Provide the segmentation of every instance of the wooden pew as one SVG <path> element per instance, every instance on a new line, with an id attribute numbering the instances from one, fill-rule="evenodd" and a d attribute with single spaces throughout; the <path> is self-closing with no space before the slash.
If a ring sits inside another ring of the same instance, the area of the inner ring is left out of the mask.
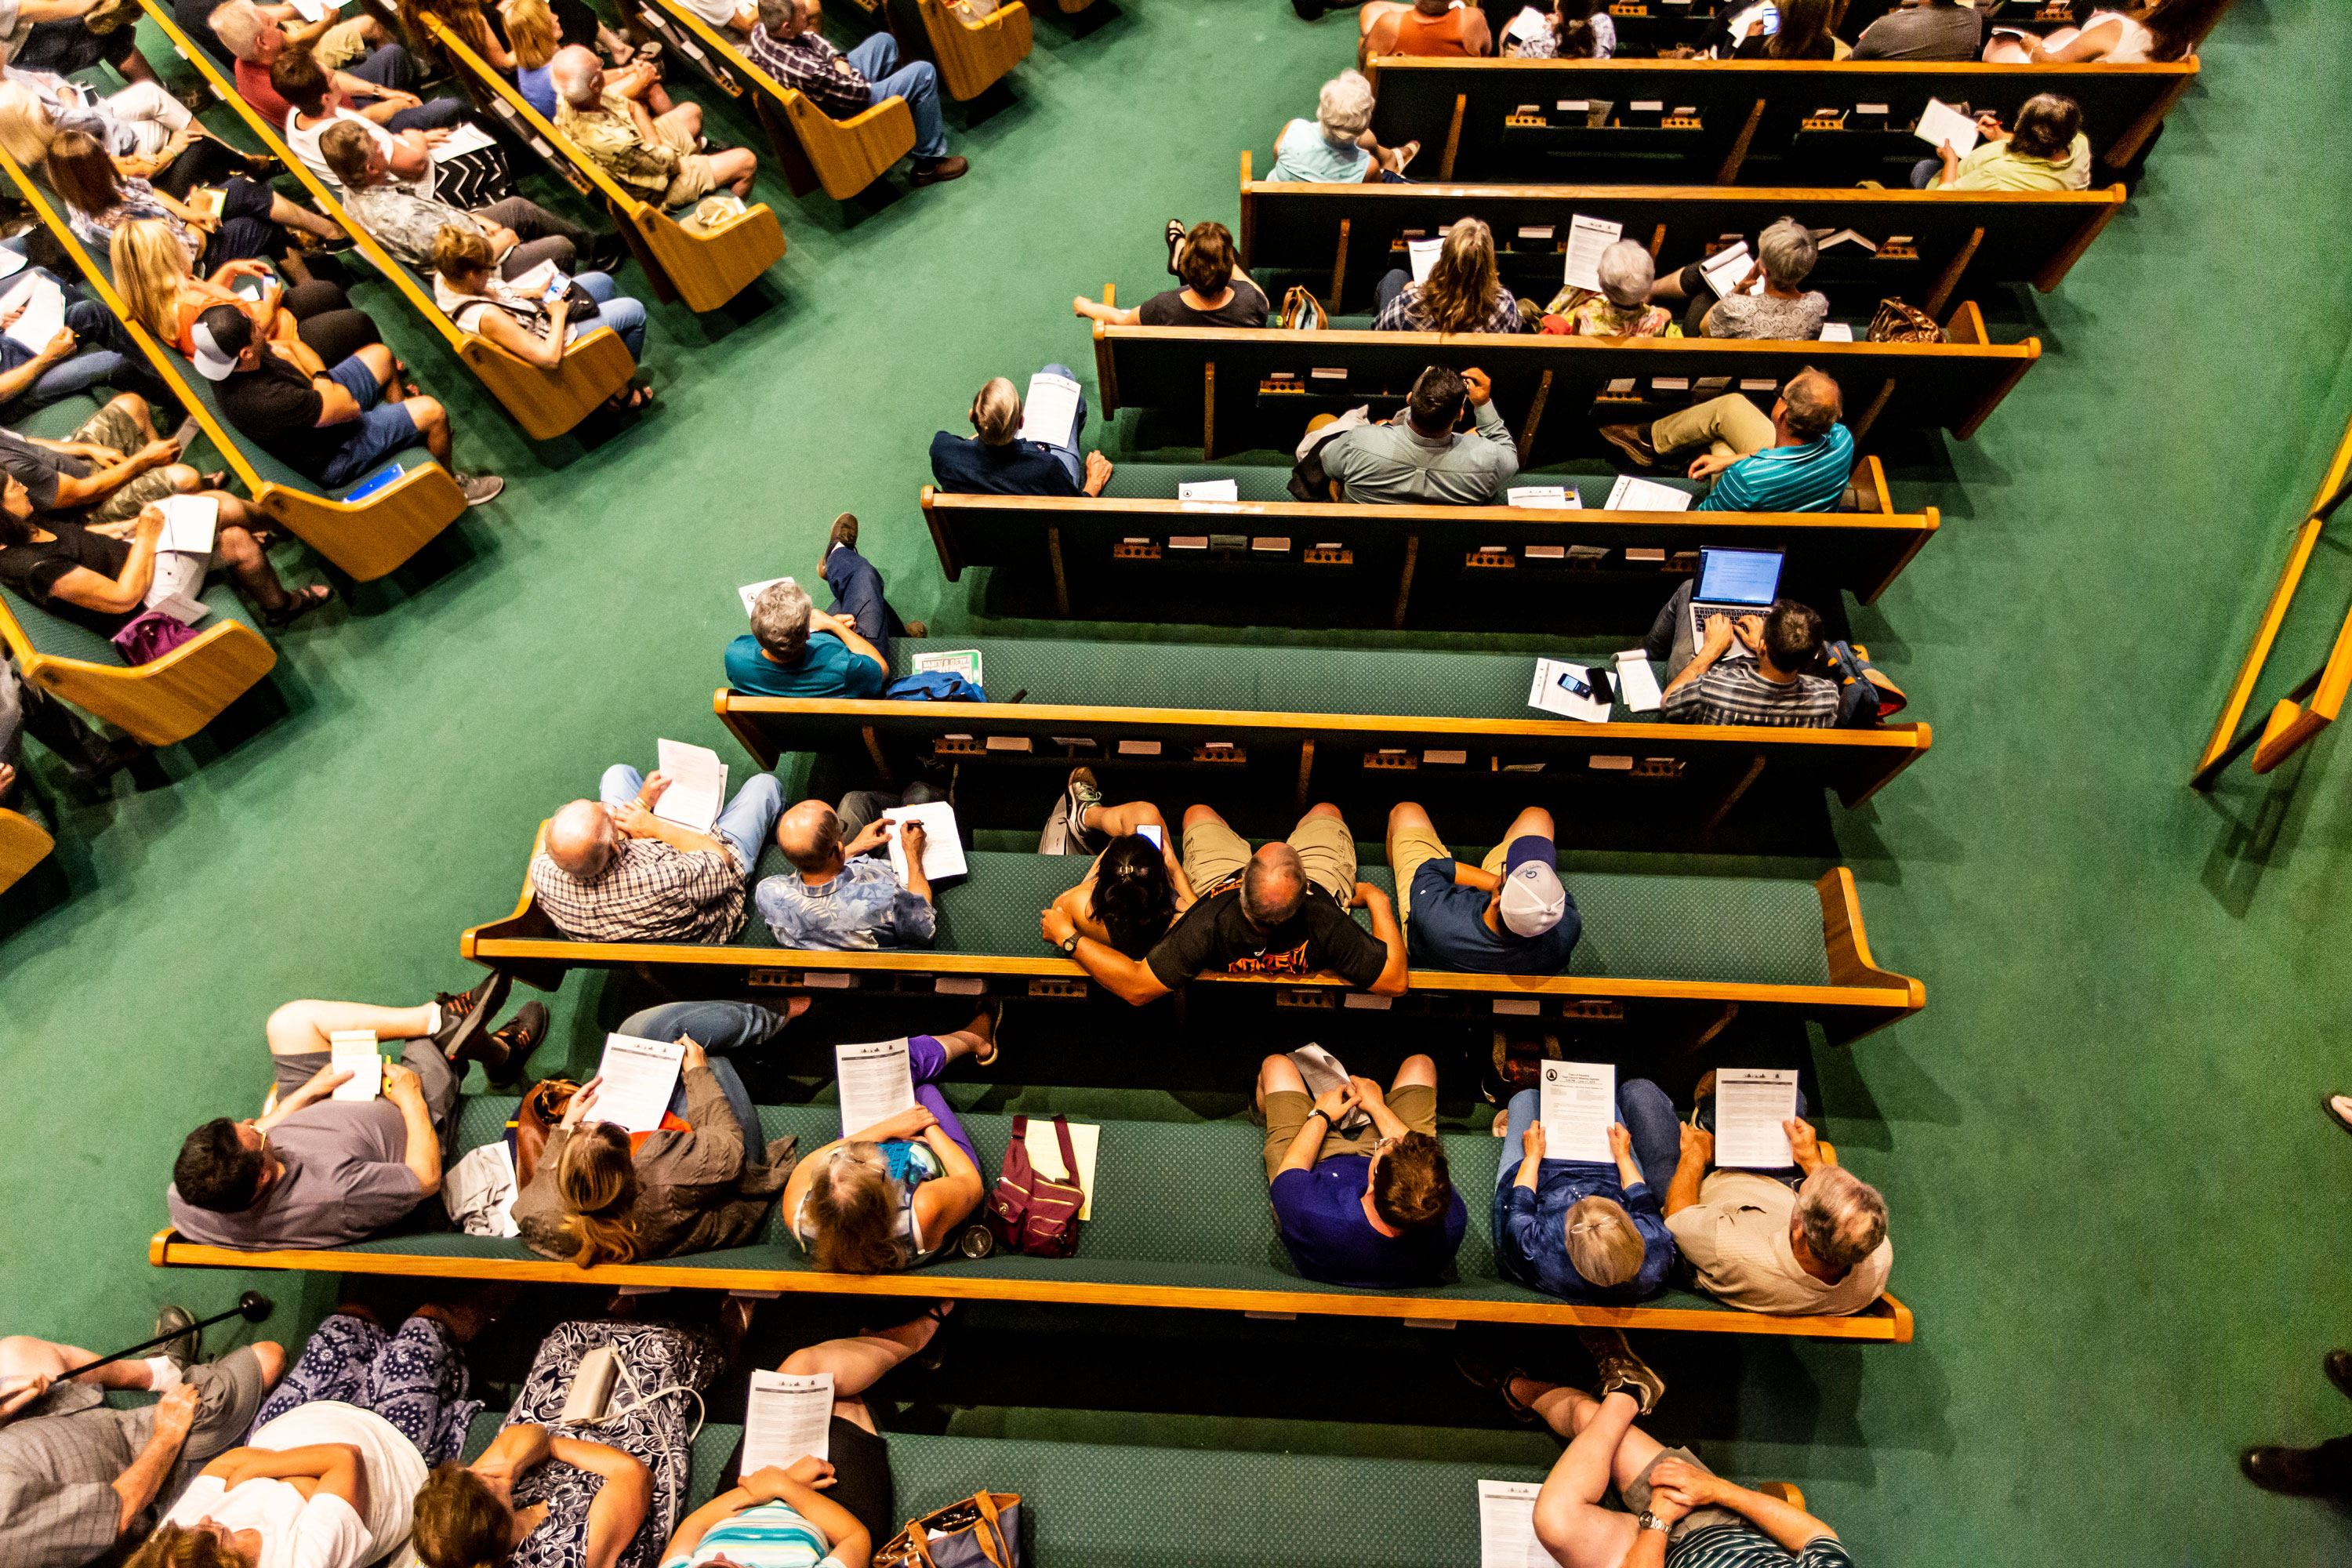
<path id="1" fill-rule="evenodd" d="M 619 184 L 537 112 L 506 79 L 476 55 L 436 17 L 424 14 L 424 23 L 471 89 L 498 98 L 537 136 L 559 152 L 603 196 L 662 302 L 681 300 L 698 313 L 720 309 L 748 287 L 784 254 L 786 243 L 774 212 L 764 204 L 748 204 L 744 212 L 715 228 L 692 227 Z"/>
<path id="2" fill-rule="evenodd" d="M 1931 193 L 1900 190 L 1676 186 L 1330 184 L 1252 180 L 1252 153 L 1242 153 L 1239 245 L 1245 268 L 1314 271 L 1324 303 L 1334 312 L 1368 309 L 1373 286 L 1391 267 L 1404 267 L 1406 231 L 1431 238 L 1460 216 L 1483 218 L 1495 232 L 1503 282 L 1538 309 L 1561 288 L 1562 256 L 1572 218 L 1578 216 L 1621 223 L 1626 237 L 1647 246 L 1662 269 L 1700 258 L 1725 234 L 1753 235 L 1785 215 L 1819 230 L 1853 230 L 1881 245 L 1876 254 L 1849 243 L 1823 250 L 1808 286 L 1825 290 L 1843 314 L 1868 316 L 1881 297 L 1901 297 L 1939 320 L 1957 291 L 2023 280 L 2052 292 L 2125 203 L 2125 186 L 2064 193 Z M 1551 235 L 1520 237 L 1527 228 L 1550 228 Z"/>
<path id="3" fill-rule="evenodd" d="M 2040 340 L 1992 344 L 1975 303 L 1963 300 L 1947 323 L 1949 342 L 1928 344 L 1670 339 L 1605 340 L 1532 334 L 1464 334 L 1332 330 L 1315 332 L 1090 324 L 1103 417 L 1129 405 L 1200 405 L 1203 458 L 1224 447 L 1293 447 L 1311 416 L 1370 403 L 1375 419 L 1394 412 L 1424 366 L 1483 367 L 1493 379 L 1495 403 L 1516 436 L 1522 467 L 1592 439 L 1589 425 L 1655 419 L 1722 389 L 1765 393 L 1809 365 L 1836 377 L 1844 394 L 1847 426 L 1859 442 L 1882 420 L 1895 429 L 1946 429 L 1966 441 L 2041 354 Z M 1340 382 L 1319 381 L 1316 371 L 1343 371 Z M 1728 388 L 1699 385 L 1719 377 Z"/>
<path id="4" fill-rule="evenodd" d="M 967 566 L 1006 566 L 1050 576 L 1057 617 L 1117 616 L 1103 589 L 1160 577 L 1290 584 L 1304 591 L 1278 603 L 1266 595 L 1262 615 L 1279 621 L 1288 608 L 1328 617 L 1352 605 L 1361 619 L 1402 628 L 1416 610 L 1461 587 L 1548 594 L 1573 586 L 1663 598 L 1694 566 L 1702 543 L 1750 542 L 1788 550 L 1792 578 L 1850 591 L 1862 603 L 1873 602 L 1940 526 L 1937 510 L 1895 513 L 1877 458 L 1864 458 L 1854 477 L 1870 510 L 1823 513 L 1608 512 L 1608 480 L 1551 474 L 1535 477 L 1581 492 L 1582 510 L 1306 504 L 1288 499 L 1286 471 L 1121 463 L 1102 498 L 1019 497 L 921 490 L 921 503 L 943 574 L 957 583 Z M 1242 499 L 1219 512 L 1175 499 L 1181 479 L 1234 477 Z M 1153 619 L 1168 619 L 1164 606 L 1139 606 Z"/>
<path id="5" fill-rule="evenodd" d="M 771 698 L 719 689 L 713 710 L 764 770 L 790 751 L 866 758 L 882 788 L 898 790 L 927 763 L 957 768 L 960 823 L 967 829 L 1034 827 L 1037 808 L 1074 764 L 1092 766 L 1118 799 L 1180 786 L 1181 772 L 1202 762 L 1217 775 L 1220 806 L 1240 832 L 1280 833 L 1316 800 L 1341 800 L 1368 830 L 1399 798 L 1459 798 L 1489 813 L 1496 835 L 1521 804 L 1610 812 L 1626 791 L 1676 790 L 1671 811 L 1703 833 L 1719 824 L 1762 774 L 1831 789 L 1847 806 L 1858 806 L 1927 751 L 1933 736 L 1926 723 L 1843 729 L 1723 727 L 1676 723 L 1616 708 L 1606 724 L 1570 722 L 1538 714 L 1525 701 L 1534 661 L 1528 656 L 1410 650 L 1284 648 L 1277 659 L 1255 657 L 1258 650 L 1055 639 L 981 638 L 959 642 L 982 650 L 992 702 L 935 704 L 877 700 Z M 1507 811 L 1493 806 L 1495 776 L 1508 772 L 1522 790 Z M 1267 684 L 1278 682 L 1280 710 L 1264 707 Z M 900 643 L 896 674 L 908 673 L 910 644 Z M 1433 805 L 1440 820 L 1458 820 L 1459 813 Z"/>
<path id="6" fill-rule="evenodd" d="M 122 322 L 134 344 L 195 420 L 254 502 L 354 581 L 373 581 L 396 569 L 467 510 L 452 475 L 431 459 L 421 445 L 395 456 L 404 471 L 397 479 L 354 501 L 344 497 L 373 474 L 329 492 L 231 431 L 217 405 L 212 382 L 193 374 L 174 350 L 159 342 L 136 322 L 112 286 L 105 260 L 81 245 L 42 189 L 4 152 L 0 152 L 0 170 L 79 269 L 94 296 Z"/>
<path id="7" fill-rule="evenodd" d="M 2026 99 L 2043 91 L 2062 92 L 2081 103 L 2091 149 L 2108 168 L 2128 168 L 2197 72 L 2197 61 L 2151 65 L 2012 66 L 1977 63 L 1448 59 L 1388 56 L 1370 63 L 1378 100 L 1373 129 L 1384 146 L 1418 139 L 1437 155 L 1427 170 L 1436 180 L 1539 180 L 1547 164 L 1567 157 L 1581 171 L 1598 161 L 1643 173 L 1641 183 L 1754 183 L 1785 186 L 1849 184 L 1866 174 L 1903 187 L 1911 163 L 1934 152 L 1908 132 L 1929 98 L 1998 111 L 2009 123 Z M 1613 104 L 1609 126 L 1591 127 L 1583 112 L 1557 106 L 1595 100 Z M 1861 105 L 1885 105 L 1884 129 L 1864 128 Z M 1662 106 L 1645 115 L 1629 107 L 1642 101 Z"/>
<path id="8" fill-rule="evenodd" d="M 532 1254 L 520 1240 L 444 1234 L 374 1238 L 335 1249 L 248 1252 L 194 1244 L 167 1226 L 150 1240 L 150 1261 L 159 1267 L 214 1267 L 618 1286 L 637 1286 L 1253 1311 L 1466 1322 L 1601 1326 L 1906 1343 L 1914 1332 L 1911 1310 L 1891 1296 L 1850 1317 L 1774 1317 L 1736 1310 L 1688 1290 L 1671 1289 L 1640 1306 L 1603 1307 L 1570 1303 L 1528 1289 L 1498 1274 L 1488 1227 L 1497 1160 L 1517 1155 L 1486 1131 L 1441 1133 L 1469 1219 L 1451 1281 L 1392 1292 L 1333 1287 L 1297 1278 L 1281 1251 L 1265 1190 L 1261 1129 L 1239 1121 L 1191 1123 L 1125 1121 L 1106 1124 L 1094 1180 L 1101 1197 L 1077 1255 L 1042 1269 L 1034 1260 L 999 1255 L 974 1261 L 953 1254 L 911 1272 L 852 1276 L 819 1271 L 790 1236 L 775 1206 L 752 1244 L 671 1259 L 582 1269 Z M 836 1105 L 762 1106 L 765 1137 L 797 1136 L 804 1152 L 839 1135 Z M 500 1139 L 517 1100 L 472 1096 L 460 1108 L 457 1144 L 467 1149 Z M 1010 1116 L 958 1110 L 967 1131 L 991 1163 L 1010 1141 Z"/>
<path id="9" fill-rule="evenodd" d="M 979 96 L 1028 57 L 1032 49 L 1032 22 L 1024 0 L 1013 0 L 975 24 L 961 20 L 948 0 L 912 0 L 929 57 L 938 67 L 941 88 L 948 97 L 961 101 Z"/>
<path id="10" fill-rule="evenodd" d="M 49 833 L 25 815 L 12 810 L 0 809 L 0 892 L 5 891 L 53 852 L 56 844 Z"/>
<path id="11" fill-rule="evenodd" d="M 916 145 L 911 112 L 903 99 L 892 98 L 846 121 L 836 121 L 799 90 L 781 84 L 754 65 L 740 47 L 674 0 L 653 0 L 673 27 L 688 33 L 700 46 L 749 83 L 753 107 L 796 197 L 821 186 L 835 201 L 847 201 L 884 174 Z"/>
<path id="12" fill-rule="evenodd" d="M 1517 1011 L 1556 1016 L 1595 1003 L 1673 1021 L 1725 1018 L 1729 1008 L 1818 1019 L 1830 1043 L 1845 1044 L 1924 1007 L 1923 983 L 1877 967 L 1870 955 L 1852 872 L 1838 867 L 1811 884 L 1781 878 L 1693 878 L 1589 872 L 1570 868 L 1564 874 L 1586 922 L 1570 974 L 1538 978 L 1413 970 L 1411 994 L 1393 1003 L 1411 1011 Z M 463 932 L 460 955 L 551 990 L 572 967 L 677 970 L 681 985 L 796 990 L 856 987 L 929 989 L 939 980 L 1034 997 L 1084 999 L 1092 984 L 1079 966 L 1042 945 L 1036 912 L 1084 875 L 1080 858 L 971 851 L 969 880 L 936 890 L 940 933 L 935 949 L 845 952 L 778 948 L 753 910 L 735 943 L 585 942 L 567 938 L 535 903 L 525 864 L 521 892 L 511 913 Z M 1223 994 L 1308 1007 L 1342 1005 L 1348 988 L 1339 978 L 1213 974 L 1193 982 Z M 753 878 L 780 873 L 787 864 L 771 842 Z M 1387 867 L 1365 865 L 1360 879 L 1393 891 Z M 1638 942 L 1635 930 L 1688 943 L 1688 951 Z"/>
<path id="13" fill-rule="evenodd" d="M 79 624 L 49 614 L 7 590 L 0 589 L 0 643 L 5 643 L 25 680 L 117 726 L 145 745 L 174 745 L 199 731 L 275 668 L 277 654 L 225 581 L 216 579 L 198 596 L 212 611 L 193 639 L 146 665 L 127 666 L 109 641 Z"/>
<path id="14" fill-rule="evenodd" d="M 444 313 L 415 275 L 346 212 L 333 193 L 286 144 L 278 130 L 248 105 L 214 61 L 181 32 L 169 11 L 155 0 L 142 0 L 151 18 L 258 141 L 309 193 L 315 206 L 349 234 L 356 247 L 478 378 L 531 438 L 542 440 L 566 434 L 629 383 L 636 367 L 621 338 L 608 327 L 597 326 L 567 347 L 561 366 L 544 371 L 476 333 L 462 331 Z"/>

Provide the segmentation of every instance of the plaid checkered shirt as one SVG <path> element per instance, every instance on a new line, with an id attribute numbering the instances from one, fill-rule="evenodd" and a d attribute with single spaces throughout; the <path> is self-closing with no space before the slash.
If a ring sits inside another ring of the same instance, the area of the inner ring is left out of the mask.
<path id="1" fill-rule="evenodd" d="M 593 881 L 574 878 L 541 852 L 531 863 L 531 881 L 536 900 L 559 928 L 575 940 L 603 942 L 656 941 L 720 943 L 731 939 L 743 921 L 747 878 L 729 848 L 685 852 L 656 838 L 624 839 L 609 867 Z"/>

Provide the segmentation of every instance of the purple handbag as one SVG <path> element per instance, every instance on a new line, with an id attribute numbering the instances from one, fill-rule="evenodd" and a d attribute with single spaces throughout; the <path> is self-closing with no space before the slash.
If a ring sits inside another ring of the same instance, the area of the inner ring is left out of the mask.
<path id="1" fill-rule="evenodd" d="M 162 611 L 149 610 L 138 616 L 115 633 L 110 639 L 128 665 L 138 666 L 152 662 L 197 637 L 194 628 Z"/>

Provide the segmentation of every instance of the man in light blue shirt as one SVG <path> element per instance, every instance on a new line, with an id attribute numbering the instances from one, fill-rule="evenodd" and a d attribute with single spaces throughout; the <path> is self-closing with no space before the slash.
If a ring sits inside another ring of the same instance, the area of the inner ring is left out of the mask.
<path id="1" fill-rule="evenodd" d="M 1410 395 L 1406 409 L 1392 422 L 1358 426 L 1325 442 L 1318 452 L 1324 473 L 1340 486 L 1339 500 L 1351 503 L 1490 505 L 1501 500 L 1503 486 L 1519 468 L 1516 440 L 1491 403 L 1491 380 L 1482 370 L 1432 365 L 1423 371 Z M 1475 411 L 1474 430 L 1465 435 L 1454 430 L 1465 403 Z"/>
<path id="2" fill-rule="evenodd" d="M 761 880 L 755 891 L 756 907 L 781 945 L 788 948 L 862 951 L 900 947 L 930 947 L 936 936 L 936 912 L 921 866 L 924 832 L 919 823 L 875 818 L 845 842 L 840 816 L 822 801 L 809 800 L 792 807 L 778 824 L 778 844 L 794 870 Z M 903 886 L 887 857 L 877 855 L 895 831 L 901 833 L 908 870 Z"/>

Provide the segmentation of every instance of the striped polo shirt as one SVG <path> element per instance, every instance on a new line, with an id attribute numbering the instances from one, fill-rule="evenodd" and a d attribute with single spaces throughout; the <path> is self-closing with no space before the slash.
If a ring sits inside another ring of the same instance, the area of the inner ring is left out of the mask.
<path id="1" fill-rule="evenodd" d="M 1749 1524 L 1744 1523 L 1708 1526 L 1690 1531 L 1673 1541 L 1666 1555 L 1667 1568 L 1856 1568 L 1851 1556 L 1834 1537 L 1814 1536 L 1799 1552 L 1791 1553 Z"/>
<path id="2" fill-rule="evenodd" d="M 1853 468 L 1853 438 L 1843 425 L 1834 425 L 1823 436 L 1800 446 L 1770 447 L 1741 458 L 1720 474 L 1708 496 L 1695 510 L 1738 511 L 1793 512 L 1831 510 L 1841 498 Z"/>
<path id="3" fill-rule="evenodd" d="M 1840 705 L 1836 685 L 1823 678 L 1801 674 L 1785 687 L 1762 677 L 1754 659 L 1719 660 L 1701 676 L 1667 694 L 1663 704 L 1664 717 L 1671 721 L 1715 725 L 1754 725 L 1781 727 L 1829 727 L 1836 724 Z"/>

